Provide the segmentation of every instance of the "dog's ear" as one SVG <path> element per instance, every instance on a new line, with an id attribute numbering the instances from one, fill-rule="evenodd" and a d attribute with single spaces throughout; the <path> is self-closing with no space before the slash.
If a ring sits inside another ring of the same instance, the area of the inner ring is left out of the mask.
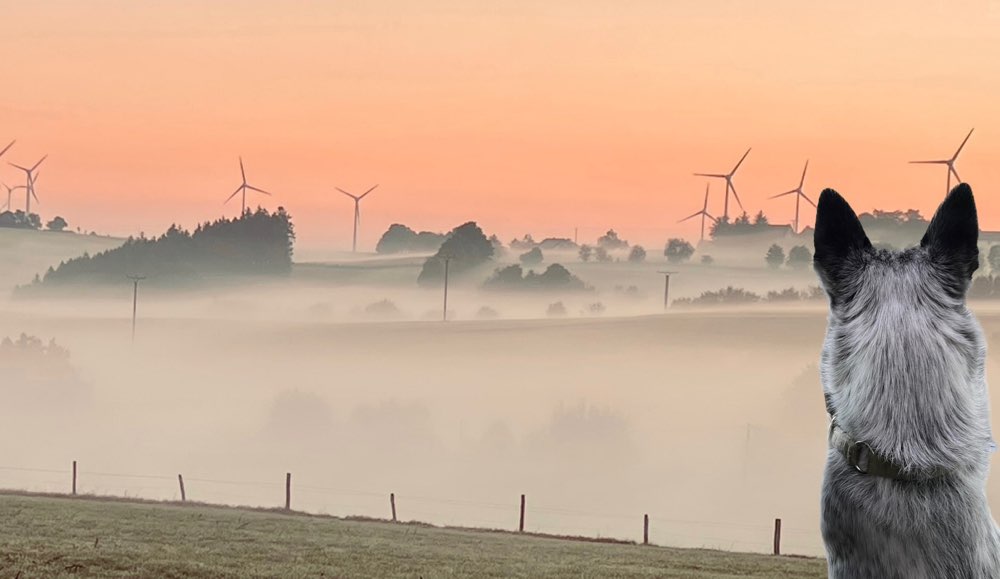
<path id="1" fill-rule="evenodd" d="M 971 188 L 962 182 L 951 191 L 936 211 L 920 244 L 926 251 L 939 271 L 943 273 L 949 289 L 959 296 L 963 295 L 973 274 L 978 267 L 978 236 L 979 230 L 976 206 Z"/>
<path id="2" fill-rule="evenodd" d="M 814 267 L 831 299 L 834 304 L 847 297 L 850 275 L 856 268 L 859 258 L 872 247 L 859 219 L 845 199 L 832 189 L 826 189 L 821 193 L 817 207 L 816 222 L 814 234 Z"/>

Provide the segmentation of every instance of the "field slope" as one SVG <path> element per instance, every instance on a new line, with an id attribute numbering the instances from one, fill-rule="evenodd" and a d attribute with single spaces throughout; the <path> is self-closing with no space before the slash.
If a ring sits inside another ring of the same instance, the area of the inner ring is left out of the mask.
<path id="1" fill-rule="evenodd" d="M 574 541 L 498 532 L 435 528 L 421 525 L 342 520 L 333 518 L 219 507 L 2 494 L 0 498 L 0 577 L 128 576 L 191 577 L 630 577 L 724 578 L 735 577 L 789 578 L 826 576 L 822 560 Z"/>

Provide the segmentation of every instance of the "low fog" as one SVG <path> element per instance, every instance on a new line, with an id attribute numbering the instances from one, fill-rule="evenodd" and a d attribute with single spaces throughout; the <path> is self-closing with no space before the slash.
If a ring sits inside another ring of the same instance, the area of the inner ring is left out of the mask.
<path id="1" fill-rule="evenodd" d="M 827 425 L 816 365 L 825 326 L 826 304 L 822 299 L 721 308 L 677 307 L 663 313 L 663 258 L 652 256 L 645 263 L 572 263 L 570 270 L 592 287 L 587 292 L 562 294 L 491 291 L 458 279 L 449 293 L 449 323 L 441 323 L 442 291 L 413 283 L 424 256 L 342 258 L 296 265 L 289 278 L 179 291 L 148 284 L 139 288 L 136 342 L 131 344 L 132 284 L 41 298 L 4 298 L 0 305 L 0 337 L 36 336 L 42 344 L 4 345 L 0 487 L 67 493 L 71 461 L 79 461 L 79 492 L 178 500 L 177 474 L 184 474 L 188 500 L 261 506 L 283 506 L 285 472 L 292 473 L 292 507 L 311 512 L 388 518 L 390 493 L 395 493 L 399 519 L 515 530 L 521 493 L 527 496 L 527 531 L 641 540 L 643 513 L 650 516 L 653 543 L 768 552 L 774 517 L 783 518 L 785 553 L 822 554 L 817 511 Z M 805 290 L 816 283 L 810 269 L 773 271 L 735 259 L 728 263 L 672 266 L 671 298 L 690 297 L 731 284 L 762 294 L 789 287 Z M 990 342 L 1000 326 L 1000 311 L 974 303 Z M 8 287 L 29 281 L 21 272 L 3 278 Z M 564 303 L 564 315 L 548 310 L 554 302 Z M 990 355 L 987 371 L 994 373 L 997 357 Z M 1000 480 L 993 478 L 990 493 L 1000 492 Z"/>

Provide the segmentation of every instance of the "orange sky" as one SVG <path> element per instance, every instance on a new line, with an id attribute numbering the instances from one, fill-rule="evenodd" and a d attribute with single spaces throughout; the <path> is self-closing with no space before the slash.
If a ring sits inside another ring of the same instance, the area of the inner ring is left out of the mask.
<path id="1" fill-rule="evenodd" d="M 929 215 L 944 192 L 944 168 L 907 165 L 906 160 L 949 157 L 970 128 L 977 128 L 957 167 L 977 192 L 983 228 L 1000 229 L 1000 54 L 1000 0 L 852 3 L 711 0 L 307 1 L 70 0 L 23 2 L 0 0 L 0 140 L 19 139 L 4 160 L 28 164 L 48 152 L 37 187 L 44 219 L 60 213 L 74 226 L 117 234 L 162 232 L 172 221 L 187 225 L 239 209 L 221 202 L 239 183 L 238 155 L 244 155 L 250 182 L 277 194 L 263 205 L 287 207 L 295 219 L 303 248 L 347 249 L 350 245 L 351 203 L 333 189 L 362 190 L 378 182 L 381 187 L 363 204 L 361 246 L 368 250 L 392 221 L 440 231 L 472 218 L 507 241 L 514 235 L 571 236 L 576 225 L 584 242 L 611 226 L 632 241 L 659 245 L 671 234 L 697 237 L 697 223 L 676 224 L 677 219 L 699 209 L 705 182 L 691 172 L 726 172 L 748 146 L 754 148 L 736 180 L 744 203 L 751 212 L 764 208 L 774 222 L 792 220 L 793 200 L 766 200 L 769 195 L 795 187 L 805 158 L 811 159 L 807 194 L 833 185 L 859 209 L 916 207 Z M 4 182 L 23 178 L 9 166 L 0 170 Z M 715 194 L 710 205 L 721 213 L 722 195 Z"/>

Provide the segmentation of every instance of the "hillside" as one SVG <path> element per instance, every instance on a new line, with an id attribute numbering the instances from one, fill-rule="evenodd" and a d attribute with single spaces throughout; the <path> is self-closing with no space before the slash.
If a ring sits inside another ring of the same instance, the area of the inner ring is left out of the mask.
<path id="1" fill-rule="evenodd" d="M 37 275 L 43 275 L 48 267 L 57 265 L 61 262 L 87 253 L 94 254 L 121 246 L 125 240 L 120 238 L 92 235 L 83 235 L 67 231 L 61 232 L 0 228 L 0 261 L 5 265 L 0 272 L 0 292 L 5 292 L 17 285 L 28 283 Z"/>
<path id="2" fill-rule="evenodd" d="M 826 576 L 823 560 L 578 541 L 507 533 L 372 521 L 354 521 L 327 517 L 207 506 L 12 495 L 0 495 L 0 575 L 66 577 L 78 575 L 116 577 L 147 576 L 220 577 L 534 577 L 670 577 L 696 579 L 716 579 L 742 577 L 801 578 Z"/>

